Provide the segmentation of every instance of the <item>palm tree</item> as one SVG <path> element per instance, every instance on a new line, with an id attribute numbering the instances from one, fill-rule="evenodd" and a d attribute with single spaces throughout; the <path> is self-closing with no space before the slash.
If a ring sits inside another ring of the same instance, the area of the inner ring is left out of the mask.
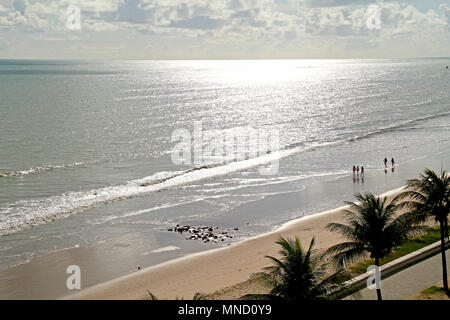
<path id="1" fill-rule="evenodd" d="M 265 272 L 260 272 L 252 275 L 251 279 L 259 280 L 263 284 L 271 288 L 269 294 L 251 294 L 243 296 L 241 299 L 250 300 L 301 300 L 324 299 L 336 286 L 336 279 L 342 274 L 342 270 L 326 277 L 326 264 L 320 262 L 320 259 L 313 249 L 314 243 L 314 237 L 312 240 L 306 253 L 302 247 L 300 241 L 296 236 L 295 240 L 289 240 L 281 237 L 276 243 L 283 248 L 280 250 L 281 260 L 271 256 L 265 256 L 270 259 L 275 264 L 264 268 Z"/>
<path id="2" fill-rule="evenodd" d="M 377 271 L 380 264 L 380 260 L 390 253 L 408 239 L 409 236 L 417 234 L 423 231 L 425 227 L 415 226 L 410 214 L 403 214 L 395 217 L 396 209 L 396 203 L 392 200 L 388 205 L 386 197 L 375 197 L 372 193 L 363 194 L 357 193 L 355 196 L 359 202 L 344 202 L 351 207 L 344 211 L 347 218 L 348 225 L 337 223 L 331 223 L 326 226 L 330 231 L 337 232 L 349 240 L 331 247 L 325 252 L 325 255 L 333 255 L 333 260 L 339 267 L 343 267 L 354 262 L 359 259 L 369 255 L 373 259 Z M 381 290 L 377 285 L 377 296 L 378 300 L 382 300 Z"/>
<path id="3" fill-rule="evenodd" d="M 448 235 L 448 217 L 450 210 L 450 176 L 443 170 L 440 175 L 429 169 L 425 169 L 423 174 L 420 175 L 420 179 L 412 179 L 407 181 L 407 187 L 406 191 L 402 192 L 397 198 L 404 201 L 398 204 L 399 206 L 410 210 L 411 213 L 415 214 L 415 217 L 418 222 L 423 222 L 429 217 L 433 218 L 439 223 L 440 229 L 443 278 L 444 289 L 447 294 L 449 293 L 447 278 L 447 272 L 445 248 L 446 244 L 445 239 Z"/>

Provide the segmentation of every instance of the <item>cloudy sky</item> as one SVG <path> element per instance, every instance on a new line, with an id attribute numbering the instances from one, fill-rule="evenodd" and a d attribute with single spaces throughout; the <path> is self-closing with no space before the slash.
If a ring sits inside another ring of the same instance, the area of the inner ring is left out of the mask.
<path id="1" fill-rule="evenodd" d="M 0 58 L 151 59 L 317 58 L 376 58 L 399 57 L 450 56 L 450 0 L 371 1 L 367 0 L 0 0 Z"/>

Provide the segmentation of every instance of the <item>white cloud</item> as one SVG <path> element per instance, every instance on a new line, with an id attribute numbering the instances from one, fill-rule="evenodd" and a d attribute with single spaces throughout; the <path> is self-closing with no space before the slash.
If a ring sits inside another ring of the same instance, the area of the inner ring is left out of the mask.
<path id="1" fill-rule="evenodd" d="M 450 31 L 450 9 L 448 5 L 446 4 L 441 4 L 439 8 L 442 14 L 444 19 L 445 19 L 447 23 L 447 27 Z"/>
<path id="2" fill-rule="evenodd" d="M 10 12 L 8 11 L 11 10 L 6 7 L 0 4 L 0 14 Z"/>
<path id="3" fill-rule="evenodd" d="M 126 33 L 128 44 L 137 50 L 142 50 L 142 54 L 152 53 L 169 48 L 177 52 L 188 46 L 199 46 L 191 52 L 210 52 L 216 50 L 232 55 L 244 52 L 258 51 L 262 54 L 277 54 L 291 56 L 302 55 L 306 52 L 320 52 L 333 44 L 333 51 L 345 56 L 345 51 L 350 55 L 367 52 L 375 54 L 389 51 L 385 46 L 394 46 L 398 52 L 411 53 L 411 47 L 416 45 L 415 51 L 418 55 L 425 49 L 420 47 L 420 43 L 428 45 L 433 43 L 433 50 L 448 53 L 450 43 L 441 40 L 449 38 L 450 9 L 447 4 L 441 4 L 439 11 L 431 10 L 423 12 L 411 5 L 403 5 L 396 1 L 384 2 L 377 2 L 381 10 L 381 28 L 377 30 L 369 30 L 366 25 L 368 4 L 374 1 L 356 0 L 106 0 L 101 1 L 87 0 L 10 0 L 9 4 L 0 5 L 0 30 L 16 34 L 34 32 L 49 34 L 54 38 L 71 31 L 66 29 L 67 14 L 66 10 L 69 5 L 74 4 L 80 7 L 82 15 L 82 29 L 79 33 L 80 41 L 96 38 L 99 42 L 103 41 L 102 34 L 108 34 L 110 43 L 115 33 L 119 44 L 123 40 L 119 37 Z M 161 43 L 160 47 L 141 42 L 151 38 L 157 38 Z M 109 43 L 104 48 L 115 47 Z M 85 46 L 86 51 L 93 46 Z"/>

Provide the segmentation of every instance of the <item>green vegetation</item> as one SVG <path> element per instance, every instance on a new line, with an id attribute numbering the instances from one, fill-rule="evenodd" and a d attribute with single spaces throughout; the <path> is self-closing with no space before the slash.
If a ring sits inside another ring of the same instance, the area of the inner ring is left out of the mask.
<path id="1" fill-rule="evenodd" d="M 446 293 L 444 288 L 441 286 L 433 286 L 431 287 L 421 291 L 419 295 L 416 296 L 412 299 L 425 300 L 450 300 L 450 295 Z"/>
<path id="2" fill-rule="evenodd" d="M 436 294 L 445 293 L 445 291 L 441 288 L 436 286 L 432 286 L 432 287 L 426 289 L 420 292 L 424 295 L 427 296 L 428 296 Z"/>
<path id="3" fill-rule="evenodd" d="M 440 229 L 441 252 L 442 262 L 443 285 L 446 293 L 450 294 L 447 280 L 446 249 L 445 238 L 448 237 L 448 218 L 450 211 L 450 176 L 443 170 L 440 175 L 429 169 L 425 169 L 423 174 L 421 174 L 419 179 L 411 179 L 407 181 L 407 190 L 400 194 L 396 199 L 405 200 L 399 204 L 399 208 L 410 210 L 409 212 L 414 215 L 416 221 L 421 223 L 431 216 L 434 220 L 439 223 Z"/>
<path id="4" fill-rule="evenodd" d="M 387 202 L 387 198 L 375 197 L 372 193 L 362 194 L 358 193 L 355 196 L 359 202 L 346 202 L 351 208 L 344 211 L 347 218 L 347 225 L 338 223 L 331 223 L 327 225 L 328 230 L 340 233 L 349 241 L 332 246 L 325 252 L 325 256 L 331 255 L 335 264 L 339 267 L 343 267 L 351 264 L 358 259 L 363 258 L 368 254 L 374 260 L 373 264 L 378 268 L 380 265 L 380 261 L 408 240 L 409 237 L 423 232 L 425 228 L 415 224 L 415 220 L 411 214 L 407 213 L 396 215 L 397 206 L 395 201 Z M 382 300 L 381 289 L 377 287 L 376 291 L 378 300 Z"/>
<path id="5" fill-rule="evenodd" d="M 283 248 L 280 250 L 281 260 L 271 256 L 265 256 L 270 259 L 275 263 L 271 266 L 264 268 L 265 272 L 261 272 L 254 274 L 251 278 L 259 281 L 270 289 L 269 294 L 251 294 L 241 297 L 241 299 L 248 300 L 289 300 L 293 301 L 319 299 L 327 299 L 330 292 L 337 286 L 336 279 L 342 276 L 343 270 L 327 276 L 327 266 L 315 252 L 314 248 L 314 238 L 312 239 L 308 249 L 304 250 L 298 238 L 296 236 L 295 241 L 282 238 L 276 242 Z"/>
<path id="6" fill-rule="evenodd" d="M 409 240 L 403 244 L 389 255 L 380 260 L 380 266 L 388 263 L 406 255 L 436 242 L 440 240 L 440 231 L 439 226 L 435 228 L 431 228 L 426 231 L 426 233 L 420 236 Z M 374 259 L 366 259 L 368 260 L 361 261 L 353 265 L 348 268 L 352 276 L 356 276 L 365 273 L 368 267 L 374 264 Z"/>

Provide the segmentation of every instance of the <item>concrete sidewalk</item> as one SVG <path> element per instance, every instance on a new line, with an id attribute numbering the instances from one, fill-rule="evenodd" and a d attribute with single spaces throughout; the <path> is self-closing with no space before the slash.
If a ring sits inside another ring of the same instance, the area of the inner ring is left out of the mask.
<path id="1" fill-rule="evenodd" d="M 432 257 L 397 273 L 381 281 L 381 289 L 383 300 L 401 300 L 408 299 L 420 291 L 434 285 L 442 280 L 442 270 L 441 255 L 440 253 Z M 365 288 L 354 295 L 345 298 L 345 300 L 361 299 L 362 300 L 377 300 L 376 291 Z M 450 261 L 450 250 L 447 249 L 446 253 L 447 263 L 447 271 L 450 275 L 449 269 Z"/>

